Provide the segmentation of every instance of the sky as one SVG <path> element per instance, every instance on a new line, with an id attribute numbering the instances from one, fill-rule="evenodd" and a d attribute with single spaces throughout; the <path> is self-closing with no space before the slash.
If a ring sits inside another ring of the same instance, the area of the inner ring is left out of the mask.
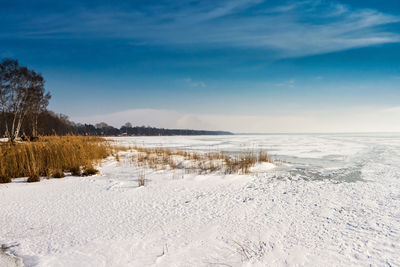
<path id="1" fill-rule="evenodd" d="M 106 1 L 0 0 L 0 58 L 12 58 L 44 75 L 47 90 L 53 95 L 48 109 L 70 116 L 72 121 L 94 123 L 103 121 L 117 127 L 127 122 L 138 125 L 172 128 L 184 128 L 262 133 L 293 132 L 400 132 L 400 0 L 286 1 L 260 0 L 180 0 Z"/>

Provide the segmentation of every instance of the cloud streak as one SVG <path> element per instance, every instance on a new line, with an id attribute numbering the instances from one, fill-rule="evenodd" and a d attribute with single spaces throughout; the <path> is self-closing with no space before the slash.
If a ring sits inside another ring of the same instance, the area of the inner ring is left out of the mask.
<path id="1" fill-rule="evenodd" d="M 206 83 L 201 81 L 195 81 L 191 78 L 190 77 L 188 78 L 183 79 L 183 80 L 188 86 L 196 88 L 204 88 L 206 87 Z"/>
<path id="2" fill-rule="evenodd" d="M 236 0 L 234 1 L 202 1 L 198 2 L 188 1 L 165 1 L 158 4 L 149 4 L 135 7 L 95 6 L 76 6 L 65 11 L 36 16 L 31 13 L 30 24 L 20 17 L 14 19 L 14 27 L 0 32 L 0 38 L 42 38 L 109 39 L 128 40 L 132 43 L 175 46 L 258 48 L 275 51 L 276 57 L 294 57 L 326 53 L 386 43 L 400 42 L 400 33 L 386 30 L 385 25 L 400 22 L 400 17 L 369 9 L 355 9 L 337 2 L 313 1 L 305 1 L 299 2 L 289 1 L 277 6 L 263 0 Z"/>

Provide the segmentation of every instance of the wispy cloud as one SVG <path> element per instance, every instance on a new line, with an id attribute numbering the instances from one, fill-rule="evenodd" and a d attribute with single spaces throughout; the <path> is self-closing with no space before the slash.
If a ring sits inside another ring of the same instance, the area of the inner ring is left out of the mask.
<path id="1" fill-rule="evenodd" d="M 92 123 L 94 124 L 102 121 L 114 126 L 119 127 L 127 122 L 131 122 L 134 126 L 148 126 L 168 128 L 195 129 L 201 130 L 202 129 L 207 129 L 214 130 L 219 129 L 214 124 L 208 123 L 203 120 L 196 114 L 188 114 L 172 110 L 148 109 L 131 109 L 113 113 L 92 116 L 78 117 L 72 118 L 75 122 Z"/>
<path id="2" fill-rule="evenodd" d="M 188 78 L 183 79 L 184 82 L 191 87 L 200 88 L 204 88 L 206 87 L 206 83 L 205 83 L 201 81 L 195 81 L 191 78 L 190 77 Z"/>
<path id="3" fill-rule="evenodd" d="M 319 54 L 385 43 L 400 42 L 400 33 L 385 30 L 384 25 L 400 22 L 400 17 L 369 9 L 356 9 L 338 2 L 314 1 L 287 1 L 283 4 L 274 6 L 268 1 L 262 0 L 206 1 L 195 2 L 188 1 L 168 1 L 157 4 L 133 7 L 97 6 L 93 7 L 81 6 L 61 12 L 29 17 L 29 24 L 20 16 L 14 19 L 14 26 L 8 30 L 4 29 L 0 31 L 0 38 L 112 38 L 137 43 L 157 45 L 188 45 L 220 47 L 222 46 L 263 48 L 275 51 L 278 57 L 289 57 Z"/>
<path id="4" fill-rule="evenodd" d="M 295 80 L 293 79 L 292 79 L 278 83 L 275 84 L 275 86 L 279 87 L 294 88 L 295 84 Z"/>
<path id="5" fill-rule="evenodd" d="M 283 5 L 280 5 L 260 11 L 260 13 L 269 14 L 274 14 L 278 13 L 289 12 L 299 8 L 299 7 L 303 6 L 307 6 L 313 3 L 312 1 L 298 1 L 291 3 L 287 3 Z"/>

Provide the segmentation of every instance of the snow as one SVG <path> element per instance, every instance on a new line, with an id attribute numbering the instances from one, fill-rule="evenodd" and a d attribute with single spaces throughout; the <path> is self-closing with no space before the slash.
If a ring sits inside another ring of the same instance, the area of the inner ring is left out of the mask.
<path id="1" fill-rule="evenodd" d="M 1 249 L 0 250 L 0 266 L 9 267 L 19 267 L 23 266 L 22 259 L 18 258 L 13 255 L 6 252 Z"/>
<path id="2" fill-rule="evenodd" d="M 231 153 L 239 151 L 265 149 L 284 163 L 275 165 L 265 163 L 254 166 L 251 175 L 187 174 L 178 170 L 153 171 L 149 169 L 140 170 L 129 164 L 129 152 L 121 152 L 119 163 L 110 158 L 103 163 L 100 175 L 84 178 L 70 176 L 64 179 L 44 180 L 39 183 L 28 184 L 19 179 L 12 183 L 0 185 L 0 198 L 2 202 L 0 213 L 0 244 L 14 244 L 6 251 L 23 259 L 25 266 L 263 266 L 332 266 L 377 265 L 400 266 L 400 135 L 332 135 L 204 136 L 180 137 L 134 137 L 114 138 L 118 144 L 175 147 L 203 152 L 221 150 Z M 138 188 L 138 173 L 146 172 L 147 186 Z"/>
<path id="3" fill-rule="evenodd" d="M 255 166 L 254 166 L 250 168 L 250 172 L 255 173 L 262 173 L 270 170 L 276 167 L 274 164 L 266 162 L 262 162 L 260 163 L 256 163 Z"/>

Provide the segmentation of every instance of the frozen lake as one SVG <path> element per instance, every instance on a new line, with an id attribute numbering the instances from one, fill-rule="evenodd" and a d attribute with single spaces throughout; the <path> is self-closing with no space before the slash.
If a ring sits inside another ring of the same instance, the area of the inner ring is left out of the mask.
<path id="1" fill-rule="evenodd" d="M 361 173 L 364 166 L 375 159 L 379 161 L 382 154 L 391 152 L 396 153 L 400 151 L 400 135 L 390 134 L 335 134 L 289 135 L 282 134 L 280 135 L 246 135 L 226 136 L 158 137 L 133 137 L 115 138 L 120 142 L 128 145 L 134 143 L 138 145 L 149 147 L 168 147 L 205 152 L 214 151 L 222 151 L 228 154 L 243 151 L 254 151 L 265 150 L 276 159 L 281 160 L 286 164 L 277 167 L 276 171 L 281 171 L 281 175 L 285 178 L 313 180 L 326 179 L 349 182 L 363 180 Z"/>
<path id="2" fill-rule="evenodd" d="M 129 152 L 122 153 L 120 163 L 110 158 L 102 165 L 100 175 L 87 178 L 75 177 L 46 180 L 36 184 L 16 183 L 0 185 L 0 196 L 3 202 L 0 212 L 0 243 L 13 247 L 8 251 L 23 259 L 26 266 L 272 266 L 338 266 L 361 265 L 400 266 L 400 135 L 388 134 L 325 134 L 321 135 L 284 135 L 137 137 L 112 138 L 119 144 L 158 147 L 172 147 L 203 152 L 220 151 L 231 153 L 264 149 L 283 163 L 270 170 L 249 175 L 186 174 L 178 178 L 172 171 L 139 170 L 128 163 Z M 137 187 L 137 176 L 140 171 L 145 171 L 148 185 L 144 187 Z"/>

